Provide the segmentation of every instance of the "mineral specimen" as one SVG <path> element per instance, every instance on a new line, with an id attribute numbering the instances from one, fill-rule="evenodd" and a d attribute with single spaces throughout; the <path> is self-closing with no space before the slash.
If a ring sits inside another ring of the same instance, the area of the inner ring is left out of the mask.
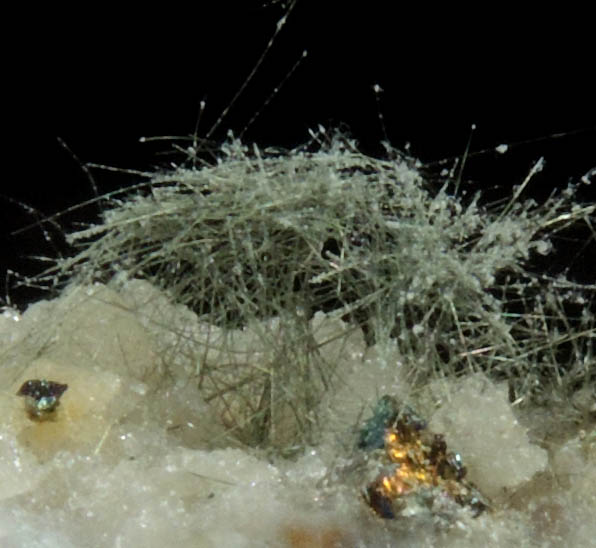
<path id="1" fill-rule="evenodd" d="M 466 469 L 459 454 L 448 450 L 443 434 L 434 434 L 426 430 L 426 423 L 407 405 L 400 413 L 389 411 L 398 404 L 394 398 L 385 395 L 377 405 L 373 416 L 361 431 L 359 447 L 373 450 L 378 444 L 374 441 L 380 431 L 384 427 L 383 442 L 384 450 L 380 457 L 381 473 L 365 488 L 365 500 L 381 518 L 393 519 L 400 515 L 416 513 L 421 507 L 433 513 L 442 513 L 454 506 L 470 508 L 476 518 L 489 506 L 472 483 L 465 481 Z"/>
<path id="2" fill-rule="evenodd" d="M 45 420 L 51 417 L 58 406 L 61 397 L 68 387 L 68 385 L 42 379 L 43 380 L 34 379 L 25 381 L 18 391 L 16 395 L 25 397 L 25 407 L 30 418 L 37 420 Z"/>

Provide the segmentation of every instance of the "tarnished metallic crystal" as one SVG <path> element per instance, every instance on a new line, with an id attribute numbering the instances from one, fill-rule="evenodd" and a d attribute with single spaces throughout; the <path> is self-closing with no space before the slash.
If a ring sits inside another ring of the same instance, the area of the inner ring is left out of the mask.
<path id="1" fill-rule="evenodd" d="M 26 410 L 30 418 L 37 420 L 44 420 L 52 417 L 59 404 L 61 397 L 68 387 L 68 385 L 42 379 L 35 379 L 24 382 L 16 394 L 25 398 L 25 404 Z"/>
<path id="2" fill-rule="evenodd" d="M 383 448 L 385 432 L 395 421 L 399 412 L 399 406 L 397 401 L 393 396 L 384 395 L 377 403 L 373 411 L 373 416 L 368 420 L 360 431 L 358 446 L 362 449 L 370 450 Z"/>
<path id="3" fill-rule="evenodd" d="M 410 407 L 404 406 L 398 415 L 392 397 L 384 396 L 377 405 L 372 419 L 367 421 L 360 433 L 360 448 L 371 450 L 379 446 L 378 439 L 381 429 L 384 452 L 380 458 L 384 470 L 365 488 L 364 495 L 368 503 L 381 518 L 394 519 L 403 512 L 412 511 L 412 508 L 424 508 L 432 512 L 434 508 L 457 507 L 468 507 L 476 517 L 489 507 L 473 484 L 464 480 L 466 473 L 460 454 L 448 450 L 443 434 L 434 434 L 426 430 L 426 423 Z"/>
<path id="4" fill-rule="evenodd" d="M 426 422 L 420 417 L 415 412 L 409 405 L 400 405 L 397 399 L 388 395 L 384 395 L 377 403 L 373 411 L 373 416 L 367 420 L 360 432 L 358 447 L 362 449 L 370 450 L 383 448 L 385 444 L 385 434 L 388 428 L 395 428 L 404 436 L 418 432 L 426 427 Z"/>

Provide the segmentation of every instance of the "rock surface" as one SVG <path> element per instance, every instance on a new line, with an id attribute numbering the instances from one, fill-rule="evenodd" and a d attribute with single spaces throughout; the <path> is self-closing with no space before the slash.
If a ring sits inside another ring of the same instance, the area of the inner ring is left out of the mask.
<path id="1" fill-rule="evenodd" d="M 223 426 L 187 376 L 193 365 L 180 357 L 180 366 L 186 373 L 167 377 L 159 362 L 167 336 L 141 315 L 138 299 L 147 293 L 121 295 L 102 286 L 90 288 L 73 288 L 60 299 L 35 305 L 22 316 L 2 319 L 0 337 L 4 344 L 0 357 L 1 406 L 0 457 L 0 543 L 1 547 L 90 548 L 137 546 L 218 547 L 391 546 L 460 546 L 591 546 L 596 533 L 591 517 L 596 513 L 594 433 L 587 433 L 548 453 L 531 442 L 509 406 L 504 389 L 479 376 L 433 386 L 433 397 L 442 401 L 430 419 L 430 429 L 445 433 L 449 446 L 461 454 L 471 480 L 493 500 L 495 506 L 477 519 L 465 514 L 449 529 L 438 529 L 427 519 L 380 520 L 363 502 L 358 486 L 344 480 L 351 467 L 350 428 L 367 416 L 375 397 L 388 392 L 403 398 L 410 393 L 396 349 L 365 349 L 361 335 L 356 332 L 345 345 L 328 345 L 329 359 L 339 359 L 338 372 L 343 381 L 323 403 L 330 410 L 320 445 L 289 461 L 240 447 L 231 447 Z M 24 380 L 42 378 L 69 384 L 51 421 L 32 421 L 16 392 Z M 190 321 L 189 311 L 166 307 L 165 296 L 159 313 L 169 327 L 177 316 Z M 317 316 L 321 338 L 345 327 L 340 321 Z M 545 481 L 554 472 L 557 482 Z"/>

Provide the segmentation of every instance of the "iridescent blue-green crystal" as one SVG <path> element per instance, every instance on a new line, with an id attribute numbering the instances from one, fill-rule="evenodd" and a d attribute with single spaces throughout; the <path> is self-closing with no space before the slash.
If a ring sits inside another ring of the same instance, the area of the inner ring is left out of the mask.
<path id="1" fill-rule="evenodd" d="M 61 397 L 68 387 L 68 385 L 51 381 L 34 379 L 26 381 L 20 388 L 16 395 L 25 397 L 25 404 L 27 411 L 32 418 L 42 419 L 48 416 L 57 408 Z"/>
<path id="2" fill-rule="evenodd" d="M 399 406 L 397 400 L 391 396 L 385 394 L 377 403 L 373 411 L 372 417 L 366 421 L 360 432 L 358 447 L 367 450 L 380 449 L 384 447 L 384 438 L 386 429 L 390 427 L 395 421 L 399 412 Z"/>

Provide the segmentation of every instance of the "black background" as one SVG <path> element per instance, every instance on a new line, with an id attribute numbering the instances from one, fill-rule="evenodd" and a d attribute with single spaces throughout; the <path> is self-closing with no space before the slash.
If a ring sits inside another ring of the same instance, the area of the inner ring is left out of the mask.
<path id="1" fill-rule="evenodd" d="M 265 108 L 242 136 L 263 146 L 294 147 L 309 140 L 308 129 L 319 126 L 347 128 L 365 153 L 381 154 L 383 138 L 402 150 L 410 142 L 410 154 L 435 167 L 440 160 L 462 156 L 475 123 L 470 150 L 488 152 L 471 157 L 463 176 L 481 187 L 520 184 L 537 158 L 545 156 L 545 168 L 527 190 L 539 198 L 574 181 L 596 166 L 596 104 L 593 84 L 595 59 L 588 14 L 538 11 L 524 15 L 506 5 L 442 9 L 428 4 L 415 7 L 389 2 L 348 3 L 298 0 L 259 68 L 224 120 L 212 131 L 214 125 L 259 60 L 286 9 L 283 2 L 218 3 L 215 10 L 208 3 L 152 10 L 145 5 L 126 14 L 105 6 L 85 12 L 54 7 L 8 18 L 15 30 L 5 48 L 5 133 L 4 162 L 7 166 L 2 185 L 2 278 L 7 268 L 31 274 L 38 267 L 27 255 L 54 252 L 38 227 L 10 236 L 36 219 L 17 202 L 34 207 L 43 217 L 93 197 L 92 187 L 78 163 L 57 141 L 59 136 L 82 161 L 144 171 L 183 159 L 171 153 L 171 141 L 139 143 L 140 136 L 188 136 L 194 132 L 200 100 L 207 102 L 197 133 L 221 143 L 230 129 L 239 135 L 255 112 Z M 100 193 L 138 181 L 132 176 L 94 170 Z M 20 305 L 33 297 L 33 293 L 12 291 L 12 300 Z M 276 94 L 276 89 L 305 51 L 309 52 Z M 594 190 L 586 185 L 580 197 L 593 201 Z M 493 152 L 496 145 L 511 144 L 505 156 Z M 583 263 L 583 278 L 589 280 L 594 268 Z M 372 87 L 377 84 L 383 89 L 378 104 Z M 77 220 L 90 220 L 91 210 L 84 210 Z M 78 217 L 63 217 L 66 225 Z M 378 120 L 382 112 L 385 130 Z"/>

